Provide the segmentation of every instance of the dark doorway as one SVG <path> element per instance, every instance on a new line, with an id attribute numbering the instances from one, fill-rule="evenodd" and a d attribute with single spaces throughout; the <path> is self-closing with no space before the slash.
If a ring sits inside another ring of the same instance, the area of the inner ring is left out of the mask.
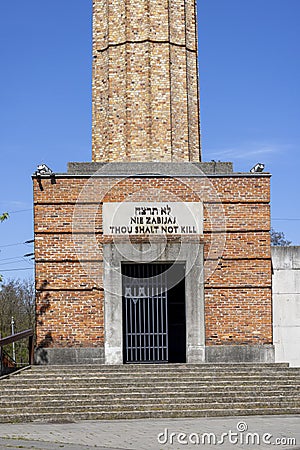
<path id="1" fill-rule="evenodd" d="M 186 335 L 185 312 L 185 264 L 128 264 L 122 264 L 123 326 L 123 354 L 124 363 L 154 363 L 165 362 L 182 363 L 186 361 Z"/>
<path id="2" fill-rule="evenodd" d="M 169 271 L 169 278 L 173 281 L 169 284 L 170 288 L 168 291 L 168 320 L 169 342 L 169 363 L 181 363 L 186 362 L 186 331 L 185 308 L 185 266 L 182 264 L 173 264 Z M 175 284 L 174 280 L 179 280 Z"/>

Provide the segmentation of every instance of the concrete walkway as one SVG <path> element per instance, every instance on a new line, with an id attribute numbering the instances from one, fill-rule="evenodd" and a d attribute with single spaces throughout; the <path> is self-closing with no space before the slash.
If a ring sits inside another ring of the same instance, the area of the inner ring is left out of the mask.
<path id="1" fill-rule="evenodd" d="M 247 417 L 206 418 L 192 419 L 158 419 L 103 421 L 82 421 L 75 423 L 40 423 L 18 424 L 0 424 L 0 449 L 7 449 L 11 450 L 20 449 L 51 450 L 88 450 L 92 449 L 113 450 L 125 449 L 140 450 L 152 450 L 196 448 L 207 449 L 219 448 L 220 450 L 249 449 L 255 450 L 271 448 L 300 450 L 300 416 L 251 416 Z"/>

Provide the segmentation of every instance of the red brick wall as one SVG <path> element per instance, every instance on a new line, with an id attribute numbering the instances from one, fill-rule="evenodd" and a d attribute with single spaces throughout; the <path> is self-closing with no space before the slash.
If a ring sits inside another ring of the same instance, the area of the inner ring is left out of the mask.
<path id="1" fill-rule="evenodd" d="M 102 243 L 104 238 L 102 234 L 102 202 L 143 201 L 204 201 L 204 251 L 205 263 L 215 266 L 215 270 L 205 281 L 205 304 L 206 344 L 263 344 L 272 343 L 271 280 L 269 186 L 269 178 L 265 176 L 227 176 L 223 177 L 179 179 L 167 178 L 131 178 L 121 179 L 95 178 L 90 181 L 86 178 L 57 177 L 55 185 L 48 179 L 34 180 L 35 243 L 37 303 L 37 345 L 54 346 L 95 346 L 104 344 L 102 269 Z M 93 248 L 87 255 L 82 251 L 79 262 L 73 239 L 88 241 L 92 227 L 100 248 Z M 82 202 L 83 212 L 80 218 L 81 234 L 77 236 L 72 235 L 74 209 L 78 201 Z M 221 254 L 210 246 L 217 239 L 225 244 Z M 88 195 L 79 195 L 88 182 Z M 96 208 L 95 223 L 91 225 L 91 218 Z M 92 278 L 86 273 L 86 269 L 94 274 Z"/>
<path id="2" fill-rule="evenodd" d="M 200 138 L 199 133 L 199 100 L 197 54 L 197 35 L 196 0 L 143 0 L 123 2 L 119 1 L 93 0 L 93 58 L 92 111 L 92 161 L 199 161 Z"/>

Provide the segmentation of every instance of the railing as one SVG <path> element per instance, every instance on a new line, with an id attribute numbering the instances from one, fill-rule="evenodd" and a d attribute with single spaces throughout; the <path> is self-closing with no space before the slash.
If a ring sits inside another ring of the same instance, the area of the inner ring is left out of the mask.
<path id="1" fill-rule="evenodd" d="M 20 340 L 28 338 L 28 346 L 29 356 L 28 365 L 33 365 L 34 352 L 33 337 L 34 333 L 32 329 L 29 329 L 4 338 L 0 339 L 0 375 L 4 374 L 5 369 L 11 368 L 11 364 L 13 364 L 17 367 L 16 363 L 7 353 L 3 348 L 5 346 L 16 342 Z M 9 364 L 5 364 L 9 361 Z"/>
<path id="2" fill-rule="evenodd" d="M 2 358 L 2 363 L 4 368 L 15 368 L 16 366 L 16 361 L 12 358 L 8 352 L 7 352 L 2 348 L 1 352 Z"/>

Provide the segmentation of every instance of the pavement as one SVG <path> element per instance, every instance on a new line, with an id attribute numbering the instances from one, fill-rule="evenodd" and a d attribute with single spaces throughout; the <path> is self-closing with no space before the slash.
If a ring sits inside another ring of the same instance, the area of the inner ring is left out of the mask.
<path id="1" fill-rule="evenodd" d="M 20 423 L 0 424 L 0 450 L 28 449 L 43 450 L 102 450 L 176 450 L 188 448 L 229 450 L 240 449 L 254 450 L 275 448 L 277 449 L 300 450 L 300 415 L 294 416 L 258 416 L 215 418 L 123 420 L 101 421 L 84 421 L 60 423 L 50 422 Z"/>

